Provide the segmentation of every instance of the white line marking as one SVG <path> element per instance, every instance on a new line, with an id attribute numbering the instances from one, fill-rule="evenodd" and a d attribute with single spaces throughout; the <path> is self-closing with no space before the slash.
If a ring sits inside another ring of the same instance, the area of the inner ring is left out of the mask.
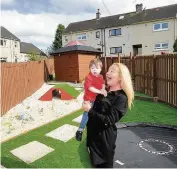
<path id="1" fill-rule="evenodd" d="M 124 165 L 124 163 L 118 160 L 115 161 L 115 162 L 121 165 Z"/>

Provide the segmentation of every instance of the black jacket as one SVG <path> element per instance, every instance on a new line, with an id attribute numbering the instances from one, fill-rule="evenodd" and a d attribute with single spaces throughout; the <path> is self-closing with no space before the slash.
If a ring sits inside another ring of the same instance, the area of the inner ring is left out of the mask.
<path id="1" fill-rule="evenodd" d="M 127 110 L 128 106 L 128 100 L 126 95 L 124 91 L 122 90 L 118 90 L 120 91 L 117 91 L 109 92 L 106 98 L 102 94 L 97 96 L 92 109 L 88 112 L 89 119 L 87 125 L 87 146 L 89 147 L 91 160 L 94 166 L 95 165 L 100 164 L 105 162 L 111 164 L 113 163 L 114 152 L 116 145 L 115 147 L 115 143 L 117 136 L 117 129 L 115 123 L 117 122 L 123 117 Z"/>

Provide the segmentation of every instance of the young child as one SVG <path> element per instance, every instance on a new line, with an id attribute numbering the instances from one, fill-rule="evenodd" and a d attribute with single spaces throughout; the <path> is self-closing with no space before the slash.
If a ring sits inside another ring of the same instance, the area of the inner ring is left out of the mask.
<path id="1" fill-rule="evenodd" d="M 93 102 L 94 102 L 97 95 L 98 94 L 104 94 L 102 95 L 107 96 L 107 93 L 105 89 L 105 83 L 103 79 L 103 77 L 100 73 L 102 69 L 102 64 L 101 60 L 97 59 L 93 59 L 92 61 L 91 59 L 89 66 L 90 72 L 86 77 L 84 85 L 84 91 L 85 89 L 84 98 L 83 96 L 84 102 L 85 102 L 89 101 L 93 106 Z M 82 138 L 83 131 L 87 123 L 88 119 L 88 112 L 84 112 L 82 118 L 79 129 L 77 130 L 76 135 L 76 140 L 81 142 Z"/>

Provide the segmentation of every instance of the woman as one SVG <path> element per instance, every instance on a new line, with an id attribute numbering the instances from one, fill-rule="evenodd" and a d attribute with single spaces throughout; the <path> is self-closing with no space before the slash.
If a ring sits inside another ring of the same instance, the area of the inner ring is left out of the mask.
<path id="1" fill-rule="evenodd" d="M 95 167 L 100 168 L 113 168 L 113 161 L 115 149 L 116 145 L 115 144 L 117 136 L 117 129 L 115 123 L 119 121 L 123 117 L 126 112 L 128 107 L 131 108 L 132 102 L 134 97 L 134 93 L 130 73 L 127 67 L 120 63 L 115 63 L 111 65 L 106 75 L 107 84 L 109 88 L 107 98 L 102 95 L 98 95 L 92 108 L 89 102 L 88 102 L 83 105 L 83 109 L 88 112 L 89 119 L 87 125 L 87 147 L 89 148 L 91 161 Z"/>

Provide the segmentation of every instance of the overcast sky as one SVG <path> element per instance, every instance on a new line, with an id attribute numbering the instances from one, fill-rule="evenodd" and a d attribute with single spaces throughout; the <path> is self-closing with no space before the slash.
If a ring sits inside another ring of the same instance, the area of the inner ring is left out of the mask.
<path id="1" fill-rule="evenodd" d="M 102 16 L 108 16 L 109 14 L 106 9 L 102 1 L 102 0 L 1 0 L 1 16 L 0 25 L 5 27 L 23 41 L 32 43 L 41 49 L 45 49 L 53 43 L 56 28 L 59 23 L 63 24 L 66 26 L 72 22 L 80 21 L 95 18 L 95 13 L 99 7 Z M 143 7 L 149 8 L 162 6 L 177 3 L 177 0 L 104 0 L 104 2 L 112 15 L 117 14 L 128 12 L 135 11 L 135 3 L 143 3 Z"/>

